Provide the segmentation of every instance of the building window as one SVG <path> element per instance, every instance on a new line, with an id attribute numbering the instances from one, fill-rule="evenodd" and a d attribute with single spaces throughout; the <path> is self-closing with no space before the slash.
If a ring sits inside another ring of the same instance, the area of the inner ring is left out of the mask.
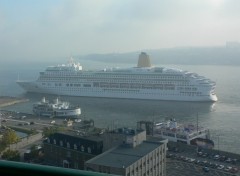
<path id="1" fill-rule="evenodd" d="M 63 141 L 60 141 L 60 146 L 63 146 Z"/>
<path id="2" fill-rule="evenodd" d="M 84 152 L 84 146 L 82 144 L 81 149 L 81 151 Z"/>
<path id="3" fill-rule="evenodd" d="M 88 153 L 91 153 L 91 149 L 92 148 L 88 147 Z"/>
<path id="4" fill-rule="evenodd" d="M 63 167 L 65 168 L 69 168 L 69 162 L 67 160 L 63 160 Z"/>
<path id="5" fill-rule="evenodd" d="M 53 142 L 56 146 L 56 140 L 54 138 Z"/>
<path id="6" fill-rule="evenodd" d="M 74 144 L 74 149 L 77 150 L 77 146 L 78 145 Z"/>
<path id="7" fill-rule="evenodd" d="M 78 163 L 76 161 L 74 164 L 74 168 L 77 169 L 78 169 Z"/>
<path id="8" fill-rule="evenodd" d="M 69 151 L 67 151 L 66 155 L 67 157 L 71 157 L 71 152 Z"/>
<path id="9" fill-rule="evenodd" d="M 70 145 L 68 141 L 67 144 L 67 148 L 70 148 Z"/>

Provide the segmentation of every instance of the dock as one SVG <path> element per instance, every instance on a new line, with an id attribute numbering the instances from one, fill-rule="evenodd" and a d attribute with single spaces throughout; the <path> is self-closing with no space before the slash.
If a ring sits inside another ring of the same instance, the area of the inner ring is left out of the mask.
<path id="1" fill-rule="evenodd" d="M 8 106 L 19 103 L 21 103 L 29 101 L 28 99 L 15 97 L 4 96 L 0 96 L 0 108 Z"/>

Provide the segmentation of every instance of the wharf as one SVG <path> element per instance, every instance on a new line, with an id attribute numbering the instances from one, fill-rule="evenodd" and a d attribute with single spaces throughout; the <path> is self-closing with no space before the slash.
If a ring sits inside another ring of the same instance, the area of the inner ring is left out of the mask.
<path id="1" fill-rule="evenodd" d="M 21 103 L 29 101 L 28 99 L 22 98 L 13 97 L 5 96 L 0 96 L 0 108 L 3 107 L 9 106 L 14 104 Z"/>

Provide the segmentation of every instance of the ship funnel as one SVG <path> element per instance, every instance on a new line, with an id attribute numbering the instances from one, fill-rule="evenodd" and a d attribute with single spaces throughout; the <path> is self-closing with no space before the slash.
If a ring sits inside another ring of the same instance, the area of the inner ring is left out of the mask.
<path id="1" fill-rule="evenodd" d="M 138 63 L 137 67 L 151 67 L 151 63 L 149 55 L 148 56 L 145 52 L 141 52 L 141 54 L 139 56 Z"/>
<path id="2" fill-rule="evenodd" d="M 44 103 L 46 102 L 45 97 L 42 98 L 42 99 L 43 104 Z"/>

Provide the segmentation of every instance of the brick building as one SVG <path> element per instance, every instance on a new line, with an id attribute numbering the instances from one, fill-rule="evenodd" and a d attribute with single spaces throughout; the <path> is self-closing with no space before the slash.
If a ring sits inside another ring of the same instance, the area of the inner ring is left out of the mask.
<path id="1" fill-rule="evenodd" d="M 102 153 L 103 149 L 103 140 L 100 138 L 96 136 L 80 136 L 75 134 L 77 133 L 65 132 L 63 133 L 59 132 L 52 135 L 47 139 L 43 142 L 43 146 L 45 155 L 45 160 L 46 164 L 51 165 L 62 167 L 72 168 L 77 169 L 84 169 L 84 162 Z"/>
<path id="2" fill-rule="evenodd" d="M 159 176 L 166 176 L 166 142 L 152 141 L 146 141 L 146 131 L 138 131 L 132 133 L 125 133 L 125 138 L 124 143 L 120 145 L 105 152 L 89 160 L 85 164 L 85 169 L 87 170 L 104 173 L 129 176 L 137 175 L 148 176 L 146 175 Z"/>

